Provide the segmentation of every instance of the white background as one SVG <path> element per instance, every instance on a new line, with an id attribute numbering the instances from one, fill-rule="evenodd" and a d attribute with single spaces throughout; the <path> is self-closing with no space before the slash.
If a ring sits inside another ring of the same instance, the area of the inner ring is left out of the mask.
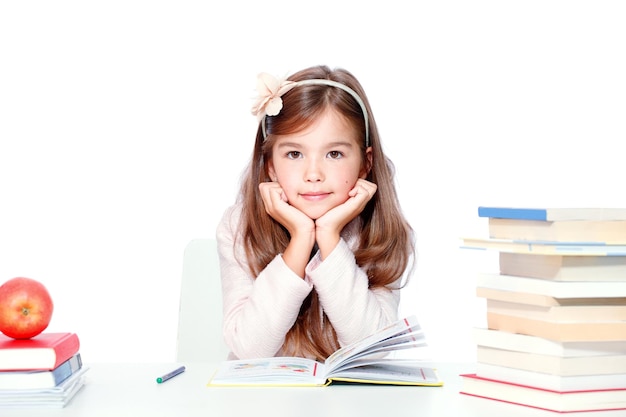
<path id="1" fill-rule="evenodd" d="M 295 1 L 58 1 L 0 2 L 0 282 L 22 275 L 43 281 L 54 297 L 55 310 L 49 330 L 78 332 L 84 361 L 174 361 L 178 296 L 184 247 L 191 238 L 212 237 L 223 210 L 234 201 L 240 174 L 251 153 L 256 124 L 249 112 L 258 71 L 284 75 L 317 63 L 347 68 L 360 79 L 372 104 L 385 149 L 396 165 L 398 188 L 403 208 L 418 234 L 419 267 L 403 297 L 402 312 L 416 314 L 426 331 L 435 359 L 474 360 L 471 328 L 484 322 L 484 304 L 474 296 L 474 272 L 491 264 L 481 252 L 459 250 L 460 236 L 483 233 L 487 225 L 476 216 L 478 205 L 570 206 L 626 206 L 623 182 L 626 124 L 626 5 L 621 1 L 317 1 L 306 7 Z"/>

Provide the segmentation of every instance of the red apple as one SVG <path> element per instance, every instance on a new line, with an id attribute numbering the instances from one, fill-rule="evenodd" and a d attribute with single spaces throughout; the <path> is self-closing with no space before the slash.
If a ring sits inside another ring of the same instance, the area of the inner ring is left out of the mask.
<path id="1" fill-rule="evenodd" d="M 28 339 L 37 335 L 44 331 L 50 322 L 53 310 L 53 303 L 50 294 L 42 283 L 33 279 L 21 277 L 17 277 L 9 280 L 0 286 L 0 331 L 9 337 L 17 339 Z"/>

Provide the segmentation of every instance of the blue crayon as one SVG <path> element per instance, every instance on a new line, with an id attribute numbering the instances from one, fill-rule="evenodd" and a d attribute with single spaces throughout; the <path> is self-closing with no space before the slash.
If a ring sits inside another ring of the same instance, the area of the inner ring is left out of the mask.
<path id="1" fill-rule="evenodd" d="M 156 382 L 160 384 L 184 372 L 186 368 L 184 367 L 186 366 L 182 366 L 160 377 L 156 378 Z"/>

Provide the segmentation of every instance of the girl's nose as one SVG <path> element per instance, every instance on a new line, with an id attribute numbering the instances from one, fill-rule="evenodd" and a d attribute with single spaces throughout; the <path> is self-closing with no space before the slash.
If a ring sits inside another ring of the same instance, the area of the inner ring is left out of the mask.
<path id="1" fill-rule="evenodd" d="M 320 163 L 312 159 L 307 165 L 305 176 L 305 180 L 308 182 L 318 182 L 323 180 L 323 173 L 321 168 Z"/>

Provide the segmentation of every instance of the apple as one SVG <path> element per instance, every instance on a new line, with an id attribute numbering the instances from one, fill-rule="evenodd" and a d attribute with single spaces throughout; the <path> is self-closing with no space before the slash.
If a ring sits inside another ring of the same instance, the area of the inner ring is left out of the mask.
<path id="1" fill-rule="evenodd" d="M 50 322 L 53 310 L 53 304 L 51 296 L 45 286 L 37 280 L 23 277 L 17 277 L 7 281 L 0 286 L 0 331 L 7 336 L 16 339 L 29 339 L 39 334 L 45 330 Z"/>

